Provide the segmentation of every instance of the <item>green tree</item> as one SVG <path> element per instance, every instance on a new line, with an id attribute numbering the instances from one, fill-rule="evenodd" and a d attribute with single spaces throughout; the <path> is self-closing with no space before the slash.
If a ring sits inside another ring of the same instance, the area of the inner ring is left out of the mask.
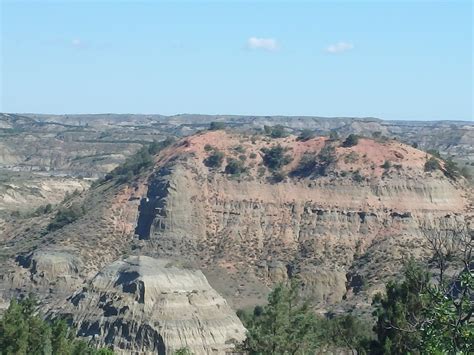
<path id="1" fill-rule="evenodd" d="M 113 355 L 112 351 L 108 349 L 102 349 L 96 350 L 90 347 L 83 341 L 75 339 L 73 330 L 63 320 L 57 320 L 51 324 L 43 320 L 40 314 L 36 311 L 38 304 L 34 297 L 31 295 L 19 301 L 13 299 L 0 321 L 0 355 L 48 355 L 52 354 L 71 355 Z"/>
<path id="2" fill-rule="evenodd" d="M 295 279 L 288 285 L 280 284 L 268 295 L 268 304 L 263 307 L 256 307 L 252 316 L 243 319 L 248 330 L 247 337 L 244 346 L 245 350 L 252 354 L 308 354 L 313 352 L 317 345 L 315 336 L 316 318 L 307 303 L 300 299 L 298 294 L 299 284 Z"/>
<path id="3" fill-rule="evenodd" d="M 390 281 L 386 286 L 386 295 L 376 295 L 373 304 L 376 309 L 374 315 L 378 318 L 374 329 L 378 339 L 374 347 L 376 353 L 385 354 L 401 354 L 418 353 L 421 345 L 421 334 L 419 330 L 419 323 L 425 304 L 423 301 L 422 294 L 427 291 L 429 283 L 429 276 L 423 267 L 411 259 L 405 267 L 405 280 L 401 282 Z"/>

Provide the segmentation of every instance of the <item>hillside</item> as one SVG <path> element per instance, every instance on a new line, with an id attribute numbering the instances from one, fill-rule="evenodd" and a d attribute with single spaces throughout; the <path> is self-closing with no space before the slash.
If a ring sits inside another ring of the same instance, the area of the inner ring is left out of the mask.
<path id="1" fill-rule="evenodd" d="M 366 310 L 373 294 L 381 289 L 385 281 L 399 274 L 402 262 L 411 256 L 427 259 L 424 234 L 456 224 L 465 224 L 472 214 L 469 198 L 471 194 L 463 178 L 453 179 L 446 177 L 442 161 L 438 170 L 426 172 L 424 168 L 429 154 L 395 140 L 362 138 L 349 147 L 343 140 L 317 137 L 301 142 L 295 135 L 282 138 L 217 131 L 207 131 L 180 140 L 154 157 L 154 165 L 122 184 L 117 178 L 101 183 L 63 203 L 62 208 L 79 204 L 83 206 L 84 214 L 60 229 L 48 231 L 47 227 L 57 210 L 26 220 L 9 220 L 1 227 L 3 298 L 7 299 L 18 291 L 35 290 L 49 304 L 74 292 L 105 266 L 127 255 L 145 255 L 169 259 L 203 271 L 211 285 L 236 309 L 262 303 L 271 285 L 297 274 L 305 281 L 305 291 L 319 310 L 351 308 Z M 217 151 L 222 160 L 220 165 L 210 159 Z"/>

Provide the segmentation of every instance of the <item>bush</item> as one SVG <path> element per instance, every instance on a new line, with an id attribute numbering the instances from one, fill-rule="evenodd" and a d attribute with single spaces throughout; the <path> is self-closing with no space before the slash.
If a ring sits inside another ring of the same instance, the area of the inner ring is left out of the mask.
<path id="1" fill-rule="evenodd" d="M 245 153 L 246 149 L 241 145 L 237 146 L 232 149 L 238 153 Z"/>
<path id="2" fill-rule="evenodd" d="M 213 121 L 215 122 L 211 122 L 210 125 L 209 130 L 213 131 L 218 130 L 222 130 L 226 127 L 224 122 L 223 122 Z"/>
<path id="3" fill-rule="evenodd" d="M 213 151 L 204 161 L 204 163 L 207 167 L 212 168 L 217 168 L 221 166 L 223 162 L 224 157 L 224 153 L 220 151 L 216 150 Z"/>
<path id="4" fill-rule="evenodd" d="M 215 149 L 209 144 L 207 144 L 204 146 L 204 150 L 207 152 L 209 152 Z"/>
<path id="5" fill-rule="evenodd" d="M 304 129 L 297 138 L 298 141 L 307 141 L 315 137 L 314 132 L 308 129 Z"/>
<path id="6" fill-rule="evenodd" d="M 69 208 L 63 208 L 58 211 L 54 218 L 47 227 L 47 231 L 51 232 L 62 228 L 66 225 L 72 223 L 81 217 L 85 214 L 85 208 L 76 204 L 72 204 Z"/>
<path id="7" fill-rule="evenodd" d="M 435 157 L 430 157 L 425 163 L 424 167 L 424 171 L 426 172 L 430 172 L 438 170 L 441 167 L 438 159 L 434 158 Z"/>
<path id="8" fill-rule="evenodd" d="M 359 137 L 358 136 L 354 134 L 350 134 L 345 140 L 342 145 L 344 147 L 350 147 L 354 146 L 358 144 Z"/>
<path id="9" fill-rule="evenodd" d="M 264 164 L 269 168 L 273 170 L 279 169 L 283 166 L 289 164 L 293 159 L 289 154 L 285 154 L 288 149 L 283 147 L 279 144 L 268 149 L 261 149 L 264 154 L 263 159 Z"/>
<path id="10" fill-rule="evenodd" d="M 255 153 L 250 153 L 249 158 L 251 159 L 255 159 L 257 156 L 257 154 Z"/>
<path id="11" fill-rule="evenodd" d="M 128 158 L 124 163 L 113 170 L 105 176 L 104 181 L 115 180 L 119 183 L 123 183 L 131 181 L 133 177 L 139 174 L 144 170 L 152 166 L 154 162 L 153 156 L 159 153 L 163 149 L 174 143 L 174 139 L 169 137 L 160 142 L 155 141 L 147 146 L 143 146 L 138 152 Z"/>
<path id="12" fill-rule="evenodd" d="M 231 158 L 230 160 L 229 158 L 225 169 L 225 173 L 228 174 L 235 175 L 239 175 L 244 172 L 246 171 L 246 169 L 242 161 L 235 159 Z"/>
<path id="13" fill-rule="evenodd" d="M 365 179 L 366 178 L 362 175 L 361 175 L 359 170 L 355 171 L 357 172 L 354 172 L 352 176 L 353 180 L 359 183 L 363 182 Z"/>
<path id="14" fill-rule="evenodd" d="M 386 160 L 381 166 L 381 168 L 386 169 L 384 170 L 389 170 L 391 167 L 392 166 L 390 161 Z"/>
<path id="15" fill-rule="evenodd" d="M 308 152 L 304 153 L 298 164 L 298 167 L 293 171 L 293 175 L 306 177 L 311 176 L 325 176 L 330 165 L 336 161 L 335 147 L 330 144 L 326 144 L 317 155 L 313 153 Z"/>

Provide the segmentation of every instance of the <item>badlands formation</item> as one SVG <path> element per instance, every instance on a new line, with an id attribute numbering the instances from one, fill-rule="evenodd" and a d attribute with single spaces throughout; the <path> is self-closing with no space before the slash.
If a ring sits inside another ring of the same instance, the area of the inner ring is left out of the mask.
<path id="1" fill-rule="evenodd" d="M 362 312 L 369 309 L 372 296 L 383 288 L 384 283 L 399 274 L 403 262 L 409 258 L 427 260 L 426 236 L 437 231 L 467 225 L 472 216 L 471 193 L 463 178 L 448 178 L 442 161 L 440 169 L 428 172 L 423 169 L 430 154 L 393 140 L 360 138 L 356 145 L 345 146 L 341 140 L 317 137 L 302 141 L 293 136 L 279 138 L 214 131 L 208 131 L 182 139 L 155 156 L 153 166 L 125 182 L 114 179 L 100 183 L 64 204 L 81 204 L 86 211 L 84 215 L 59 230 L 43 232 L 54 214 L 32 218 L 29 223 L 3 225 L 3 241 L 9 257 L 1 260 L 0 295 L 5 300 L 21 292 L 35 291 L 40 297 L 49 317 L 66 316 L 78 327 L 80 335 L 91 339 L 97 344 L 108 344 L 124 351 L 163 351 L 187 346 L 196 353 L 224 352 L 243 339 L 244 328 L 232 310 L 264 303 L 266 295 L 273 285 L 297 274 L 302 280 L 304 292 L 318 312 L 353 309 Z M 279 145 L 287 159 L 275 169 L 269 168 L 268 153 Z M 222 155 L 222 164 L 209 165 L 209 158 L 218 151 Z M 237 171 L 225 167 L 232 161 L 238 167 Z"/>

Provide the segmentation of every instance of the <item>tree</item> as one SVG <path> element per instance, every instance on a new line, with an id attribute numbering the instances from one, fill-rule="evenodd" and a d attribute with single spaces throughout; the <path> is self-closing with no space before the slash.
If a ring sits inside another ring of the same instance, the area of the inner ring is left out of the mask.
<path id="1" fill-rule="evenodd" d="M 321 326 L 322 330 L 322 340 L 326 342 L 329 346 L 345 347 L 351 350 L 352 354 L 366 354 L 370 349 L 370 345 L 374 335 L 371 329 L 371 324 L 350 314 L 345 314 L 328 319 L 323 322 Z"/>
<path id="2" fill-rule="evenodd" d="M 350 134 L 345 140 L 342 145 L 344 147 L 350 147 L 354 146 L 358 144 L 358 140 L 359 140 L 358 136 L 354 134 Z"/>
<path id="3" fill-rule="evenodd" d="M 383 296 L 379 294 L 374 298 L 373 304 L 375 307 L 374 315 L 378 318 L 374 330 L 377 335 L 378 341 L 374 343 L 374 351 L 383 354 L 403 354 L 412 353 L 418 350 L 421 344 L 421 335 L 418 329 L 419 325 L 419 321 L 425 305 L 423 301 L 422 294 L 427 291 L 429 280 L 429 276 L 422 266 L 411 259 L 405 267 L 405 280 L 401 282 L 390 281 L 386 286 L 386 294 Z"/>
<path id="4" fill-rule="evenodd" d="M 90 347 L 83 341 L 75 339 L 73 330 L 62 320 L 56 320 L 52 325 L 42 319 L 40 314 L 36 312 L 39 303 L 31 295 L 19 301 L 13 299 L 0 321 L 0 354 L 5 355 L 41 355 L 50 354 L 73 355 L 113 355 L 112 351 L 108 349 L 102 349 L 96 350 Z"/>
<path id="5" fill-rule="evenodd" d="M 425 225 L 423 231 L 428 250 L 432 252 L 431 263 L 435 266 L 437 282 L 430 285 L 427 292 L 423 295 L 427 306 L 423 311 L 424 321 L 421 328 L 423 347 L 431 353 L 445 353 L 468 354 L 474 352 L 474 326 L 471 321 L 474 313 L 474 281 L 473 268 L 474 232 L 465 225 L 457 221 L 449 223 L 446 221 L 443 225 L 435 229 Z M 460 271 L 454 274 L 447 271 L 450 265 L 459 267 Z"/>
<path id="6" fill-rule="evenodd" d="M 252 316 L 243 319 L 248 330 L 247 337 L 243 348 L 251 354 L 305 354 L 312 353 L 317 345 L 317 341 L 315 337 L 316 317 L 309 307 L 307 303 L 300 299 L 298 294 L 299 282 L 293 279 L 289 285 L 280 284 L 268 295 L 268 304 L 263 307 L 256 307 Z"/>
<path id="7" fill-rule="evenodd" d="M 474 241 L 474 235 L 465 226 L 455 222 L 445 221 L 446 227 L 423 228 L 428 250 L 433 253 L 430 262 L 436 272 L 431 276 L 423 265 L 410 261 L 405 271 L 405 279 L 402 283 L 388 282 L 386 296 L 379 295 L 373 300 L 376 308 L 377 323 L 375 329 L 378 341 L 374 343 L 373 351 L 377 353 L 392 354 L 418 353 L 425 354 L 471 354 L 474 350 L 474 327 L 472 321 L 474 310 L 474 277 L 472 272 Z M 461 267 L 459 272 L 447 273 L 449 264 L 455 267 Z M 431 281 L 434 276 L 436 282 Z"/>

